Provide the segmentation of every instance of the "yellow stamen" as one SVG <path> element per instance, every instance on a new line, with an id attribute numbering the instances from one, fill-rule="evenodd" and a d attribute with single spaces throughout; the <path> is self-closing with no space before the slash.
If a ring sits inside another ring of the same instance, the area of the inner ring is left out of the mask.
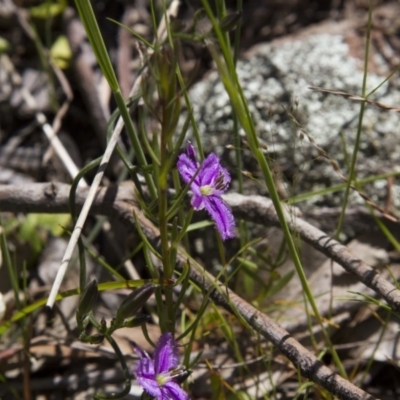
<path id="1" fill-rule="evenodd" d="M 160 387 L 164 385 L 165 384 L 170 381 L 170 377 L 166 374 L 161 374 L 163 373 L 156 375 L 156 380 L 157 382 Z"/>
<path id="2" fill-rule="evenodd" d="M 213 189 L 210 185 L 200 186 L 200 191 L 203 196 L 208 196 L 212 194 L 213 193 Z"/>

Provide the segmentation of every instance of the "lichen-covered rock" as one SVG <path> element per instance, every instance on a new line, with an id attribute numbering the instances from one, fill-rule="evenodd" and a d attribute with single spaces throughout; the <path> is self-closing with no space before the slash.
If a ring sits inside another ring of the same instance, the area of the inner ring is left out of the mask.
<path id="1" fill-rule="evenodd" d="M 302 132 L 314 138 L 316 144 L 327 152 L 339 165 L 344 176 L 348 176 L 349 168 L 356 138 L 360 115 L 361 103 L 337 95 L 310 90 L 310 85 L 361 96 L 363 80 L 362 60 L 353 57 L 345 37 L 339 34 L 315 33 L 293 39 L 257 46 L 245 60 L 238 62 L 237 72 L 255 122 L 260 141 L 269 147 L 267 153 L 275 171 L 279 172 L 288 197 L 330 187 L 342 182 L 339 175 L 328 162 L 320 157 L 317 149 Z M 217 73 L 213 72 L 204 80 L 196 85 L 190 92 L 195 117 L 200 131 L 205 152 L 213 151 L 219 154 L 230 167 L 232 173 L 237 173 L 234 151 L 225 147 L 234 144 L 232 113 L 228 97 Z M 400 152 L 399 114 L 366 104 L 362 122 L 361 137 L 356 170 L 358 179 L 365 178 L 392 171 L 397 171 Z M 400 105 L 400 79 L 393 78 L 383 84 L 387 76 L 368 73 L 366 94 L 383 85 L 369 98 L 394 107 Z M 364 190 L 372 200 L 383 206 L 388 196 L 385 179 L 363 186 Z M 336 206 L 342 203 L 343 191 L 323 196 L 314 196 L 298 206 L 307 208 L 313 205 L 322 205 Z M 244 147 L 243 154 L 244 168 L 263 181 L 259 170 L 249 151 Z M 261 186 L 246 178 L 246 191 L 266 193 Z M 394 185 L 392 189 L 393 201 L 396 208 L 400 206 L 400 185 Z M 350 197 L 351 204 L 365 202 L 358 194 L 353 192 Z M 379 64 L 378 55 L 374 61 Z M 240 135 L 245 139 L 243 130 Z"/>

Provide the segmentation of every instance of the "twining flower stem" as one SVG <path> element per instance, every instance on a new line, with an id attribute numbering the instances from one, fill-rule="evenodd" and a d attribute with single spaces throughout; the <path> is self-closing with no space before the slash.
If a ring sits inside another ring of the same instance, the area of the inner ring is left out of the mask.
<path id="1" fill-rule="evenodd" d="M 161 252 L 163 267 L 164 279 L 171 279 L 173 271 L 171 267 L 169 240 L 168 234 L 167 211 L 168 204 L 167 203 L 167 183 L 165 179 L 165 182 L 159 182 L 158 194 L 159 214 L 159 220 L 162 254 Z M 165 321 L 165 329 L 170 332 L 174 332 L 173 300 L 172 288 L 168 287 L 164 287 L 165 291 L 167 311 L 167 317 Z M 168 153 L 161 148 L 161 169 L 167 160 L 164 159 Z M 160 310 L 160 315 L 165 315 L 162 310 Z M 161 172 L 160 176 L 160 180 L 163 180 Z"/>
<path id="2" fill-rule="evenodd" d="M 167 182 L 169 163 L 168 140 L 168 126 L 167 128 L 164 123 L 162 125 L 160 149 L 160 168 L 158 176 L 158 194 L 159 216 L 159 221 L 161 242 L 164 279 L 169 279 L 172 277 L 173 271 L 171 260 L 171 253 L 168 230 L 168 221 L 167 217 L 168 213 L 168 199 L 167 195 L 168 187 L 168 180 Z M 171 332 L 174 332 L 174 319 L 173 295 L 171 287 L 164 287 L 165 293 L 167 313 L 166 314 L 166 318 L 161 322 L 165 324 L 164 330 Z M 163 110 L 163 121 L 168 120 L 165 114 L 169 111 L 164 105 Z M 160 315 L 165 315 L 160 308 Z M 159 308 L 164 305 L 159 304 Z"/>
<path id="3" fill-rule="evenodd" d="M 124 121 L 127 133 L 133 148 L 134 148 L 135 155 L 141 167 L 147 166 L 147 162 L 144 154 L 143 149 L 139 141 L 139 138 L 135 130 L 132 120 L 130 116 L 129 111 L 126 106 L 125 101 L 120 90 L 119 90 L 113 94 L 116 101 L 122 117 Z M 154 183 L 150 173 L 143 167 L 142 171 L 152 198 L 156 195 L 156 191 Z"/>
<path id="4" fill-rule="evenodd" d="M 161 108 L 160 162 L 158 174 L 158 190 L 159 222 L 161 241 L 161 253 L 163 268 L 164 278 L 168 279 L 172 278 L 175 264 L 176 251 L 171 249 L 170 245 L 168 223 L 168 178 L 170 174 L 171 162 L 171 152 L 173 152 L 173 142 L 172 138 L 175 133 L 180 113 L 180 101 L 175 89 L 177 81 L 176 72 L 178 68 L 172 35 L 170 28 L 170 24 L 169 15 L 167 9 L 167 1 L 162 1 L 164 19 L 168 43 L 161 48 L 155 50 L 155 68 L 159 101 Z M 173 334 L 175 331 L 174 301 L 172 287 L 164 287 L 165 305 L 158 303 L 161 327 L 163 332 L 167 331 Z M 166 314 L 163 308 L 166 307 Z"/>

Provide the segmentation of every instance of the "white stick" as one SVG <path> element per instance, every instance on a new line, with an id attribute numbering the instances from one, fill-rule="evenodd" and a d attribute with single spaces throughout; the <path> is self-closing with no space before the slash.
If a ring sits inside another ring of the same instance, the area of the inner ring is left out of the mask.
<path id="1" fill-rule="evenodd" d="M 71 257 L 80 235 L 99 186 L 103 177 L 105 170 L 105 168 L 110 159 L 116 145 L 124 124 L 122 117 L 119 117 L 116 127 L 111 137 L 104 154 L 102 160 L 92 184 L 89 190 L 88 195 L 84 204 L 73 231 L 63 258 L 55 279 L 49 296 L 46 305 L 52 309 L 64 277 Z"/>

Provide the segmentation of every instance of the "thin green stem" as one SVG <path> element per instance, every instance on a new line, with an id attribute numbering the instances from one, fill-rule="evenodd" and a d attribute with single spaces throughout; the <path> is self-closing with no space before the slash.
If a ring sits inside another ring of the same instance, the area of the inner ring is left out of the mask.
<path id="1" fill-rule="evenodd" d="M 14 293 L 14 298 L 18 309 L 20 309 L 22 305 L 20 300 L 19 293 L 19 289 L 17 273 L 16 269 L 13 265 L 11 259 L 5 234 L 2 226 L 2 222 L 0 218 L 0 246 L 2 257 L 4 258 L 4 262 L 6 266 L 10 281 L 11 286 Z"/>
<path id="2" fill-rule="evenodd" d="M 286 204 L 294 204 L 302 202 L 312 198 L 321 196 L 345 190 L 346 186 L 346 183 L 342 183 L 337 185 L 336 185 L 311 192 L 298 195 L 285 200 Z M 364 178 L 357 181 L 359 188 L 366 184 L 380 180 L 383 180 L 391 177 L 395 177 L 400 175 L 400 171 L 394 171 L 385 173 Z"/>
<path id="3" fill-rule="evenodd" d="M 97 60 L 113 92 L 119 91 L 119 85 L 110 59 L 105 45 L 91 4 L 89 0 L 76 0 L 76 5 L 84 26 Z"/>
<path id="4" fill-rule="evenodd" d="M 92 7 L 90 1 L 86 0 L 76 0 L 76 5 L 97 60 L 104 75 L 110 86 L 124 122 L 127 133 L 132 145 L 138 162 L 143 171 L 146 182 L 151 195 L 154 199 L 156 195 L 155 186 L 150 173 L 146 168 L 147 162 L 143 150 L 136 132 L 124 99 L 120 90 L 119 84 L 117 79 L 105 45 Z"/>
<path id="5" fill-rule="evenodd" d="M 345 211 L 347 207 L 350 190 L 353 183 L 357 186 L 355 170 L 357 159 L 359 149 L 361 140 L 362 124 L 366 103 L 362 102 L 360 106 L 360 110 L 358 122 L 357 133 L 353 153 L 350 167 L 349 176 L 344 195 L 342 210 L 339 219 L 337 229 L 335 234 L 335 238 L 338 239 L 344 222 L 345 215 Z M 365 49 L 364 64 L 364 69 L 362 87 L 362 92 L 361 96 L 365 98 L 366 92 L 367 81 L 368 71 L 368 65 L 370 48 L 370 44 L 372 25 L 372 16 L 373 0 L 369 0 L 369 10 L 367 26 L 367 33 Z"/>
<path id="6" fill-rule="evenodd" d="M 137 159 L 140 166 L 142 166 L 142 171 L 145 178 L 148 189 L 152 199 L 156 198 L 157 192 L 151 173 L 146 167 L 148 165 L 140 142 L 128 110 L 126 106 L 125 101 L 120 90 L 114 91 L 114 97 L 116 101 L 122 117 L 124 121 L 126 130 L 129 138 L 134 150 Z"/>
<path id="7" fill-rule="evenodd" d="M 14 323 L 18 322 L 29 315 L 38 310 L 46 304 L 47 298 L 42 299 L 38 300 L 33 303 L 26 306 L 19 311 L 12 315 L 10 319 L 0 323 L 0 336 Z M 137 288 L 142 286 L 147 283 L 153 283 L 156 285 L 160 285 L 164 282 L 157 279 L 148 279 L 146 280 L 126 280 L 118 282 L 107 282 L 99 284 L 98 287 L 99 292 L 103 291 L 107 291 L 120 289 L 133 288 Z M 65 298 L 78 295 L 82 292 L 79 288 L 78 289 L 74 289 L 63 292 L 57 294 L 56 301 L 59 301 Z"/>

